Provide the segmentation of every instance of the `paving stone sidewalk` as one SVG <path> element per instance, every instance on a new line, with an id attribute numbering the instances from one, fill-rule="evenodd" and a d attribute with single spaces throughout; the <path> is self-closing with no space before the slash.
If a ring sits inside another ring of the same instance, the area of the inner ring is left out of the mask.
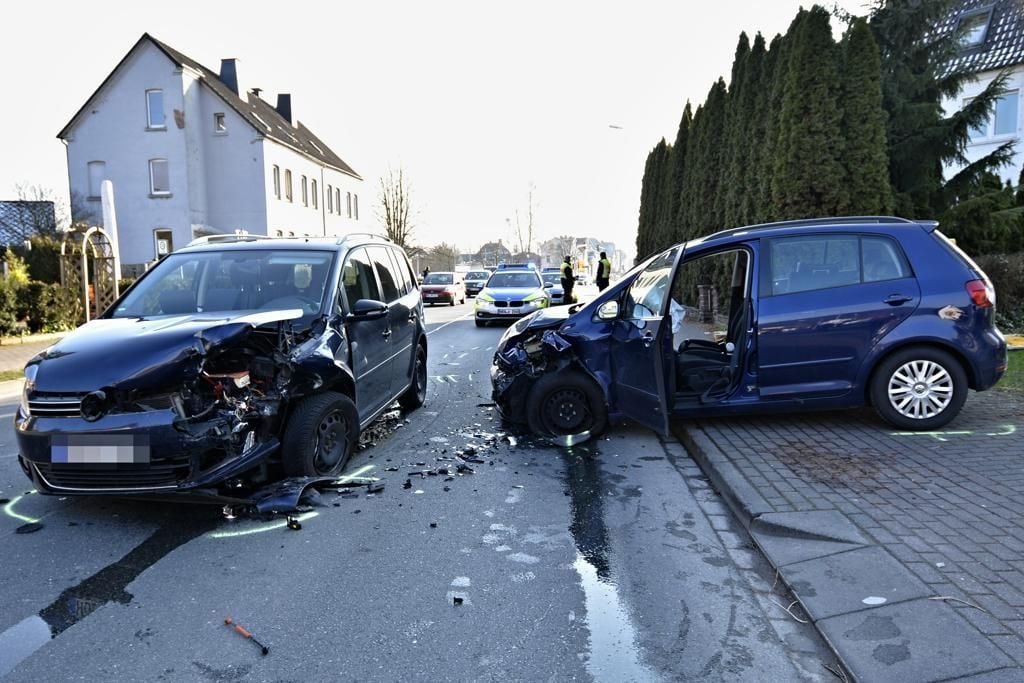
<path id="1" fill-rule="evenodd" d="M 680 422 L 673 428 L 749 529 L 754 539 L 856 679 L 940 680 L 982 674 L 981 680 L 1024 680 L 1024 396 L 1003 391 L 971 393 L 962 414 L 940 433 L 906 433 L 895 431 L 869 410 Z"/>
<path id="2" fill-rule="evenodd" d="M 40 341 L 29 341 L 25 343 L 13 342 L 0 345 L 0 371 L 7 370 L 20 370 L 29 359 L 44 349 L 56 343 L 57 338 L 50 338 Z"/>

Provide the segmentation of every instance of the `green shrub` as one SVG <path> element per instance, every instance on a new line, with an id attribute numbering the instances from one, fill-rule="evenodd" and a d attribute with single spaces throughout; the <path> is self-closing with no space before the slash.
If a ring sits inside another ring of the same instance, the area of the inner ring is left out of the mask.
<path id="1" fill-rule="evenodd" d="M 81 313 L 81 304 L 78 291 L 61 288 L 60 284 L 31 281 L 25 288 L 22 298 L 26 306 L 29 330 L 34 333 L 39 332 L 54 332 L 72 329 L 78 324 Z"/>
<path id="2" fill-rule="evenodd" d="M 993 282 L 996 292 L 997 323 L 1004 332 L 1013 332 L 1024 331 L 1024 251 L 1010 254 L 993 254 L 976 257 L 976 261 Z"/>
<path id="3" fill-rule="evenodd" d="M 15 249 L 27 263 L 29 274 L 32 280 L 48 283 L 59 283 L 61 275 L 60 266 L 61 240 L 52 237 L 36 236 L 31 239 L 31 250 Z"/>
<path id="4" fill-rule="evenodd" d="M 8 278 L 0 278 L 0 335 L 9 335 L 15 333 L 17 330 L 19 299 L 19 288 L 16 283 Z"/>

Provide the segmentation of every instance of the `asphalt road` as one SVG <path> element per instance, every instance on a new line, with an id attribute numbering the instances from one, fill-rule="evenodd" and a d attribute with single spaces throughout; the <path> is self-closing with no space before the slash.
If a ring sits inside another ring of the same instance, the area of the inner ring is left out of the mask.
<path id="1" fill-rule="evenodd" d="M 428 309 L 430 389 L 425 407 L 379 428 L 375 443 L 355 455 L 346 472 L 383 479 L 383 493 L 325 494 L 326 505 L 307 514 L 296 532 L 280 521 L 228 520 L 214 507 L 94 498 L 54 498 L 31 494 L 14 458 L 13 403 L 0 405 L 0 497 L 11 499 L 0 518 L 0 677 L 7 681 L 69 680 L 254 681 L 363 680 L 574 680 L 629 681 L 704 679 L 771 681 L 829 679 L 829 656 L 809 626 L 801 625 L 771 603 L 772 575 L 682 448 L 640 428 L 617 425 L 602 439 L 571 450 L 536 444 L 521 435 L 511 440 L 490 404 L 487 370 L 502 328 L 474 328 L 470 304 Z M 408 473 L 447 464 L 455 449 L 473 443 L 487 463 L 451 480 Z M 223 624 L 229 615 L 271 649 L 268 657 Z M 27 520 L 44 525 L 33 534 L 14 533 Z"/>

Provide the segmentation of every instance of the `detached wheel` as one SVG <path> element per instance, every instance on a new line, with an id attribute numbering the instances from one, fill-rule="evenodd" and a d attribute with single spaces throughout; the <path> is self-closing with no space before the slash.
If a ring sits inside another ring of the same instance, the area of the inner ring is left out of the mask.
<path id="1" fill-rule="evenodd" d="M 425 401 L 427 389 L 427 357 L 425 349 L 421 345 L 417 346 L 412 382 L 407 390 L 399 397 L 398 401 L 401 407 L 406 410 L 412 410 L 421 407 Z"/>
<path id="2" fill-rule="evenodd" d="M 948 352 L 928 347 L 912 347 L 898 352 L 883 361 L 875 371 L 870 388 L 873 405 L 880 416 L 891 424 L 902 429 L 918 431 L 934 430 L 947 424 L 959 413 L 966 399 L 968 384 L 966 374 L 960 363 Z"/>
<path id="3" fill-rule="evenodd" d="M 349 397 L 335 392 L 327 392 L 304 398 L 295 406 L 284 432 L 282 442 L 283 466 L 287 476 L 336 476 L 341 472 L 356 447 L 359 433 L 359 422 L 357 409 Z"/>
<path id="4" fill-rule="evenodd" d="M 544 436 L 571 436 L 589 432 L 594 436 L 603 432 L 607 425 L 607 409 L 604 394 L 592 379 L 575 370 L 541 376 L 530 391 L 527 402 L 527 421 L 532 432 Z"/>

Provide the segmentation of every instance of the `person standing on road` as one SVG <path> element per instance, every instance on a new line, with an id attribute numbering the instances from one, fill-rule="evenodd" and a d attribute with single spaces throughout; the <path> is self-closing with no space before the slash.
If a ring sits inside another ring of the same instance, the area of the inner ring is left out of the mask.
<path id="1" fill-rule="evenodd" d="M 599 290 L 602 291 L 607 288 L 610 282 L 611 263 L 607 256 L 605 251 L 600 252 L 600 258 L 596 278 L 596 284 Z"/>
<path id="2" fill-rule="evenodd" d="M 561 273 L 560 277 L 562 287 L 564 291 L 564 295 L 563 302 L 567 304 L 572 304 L 572 292 L 575 282 L 571 262 L 571 257 L 566 255 L 561 266 Z"/>

